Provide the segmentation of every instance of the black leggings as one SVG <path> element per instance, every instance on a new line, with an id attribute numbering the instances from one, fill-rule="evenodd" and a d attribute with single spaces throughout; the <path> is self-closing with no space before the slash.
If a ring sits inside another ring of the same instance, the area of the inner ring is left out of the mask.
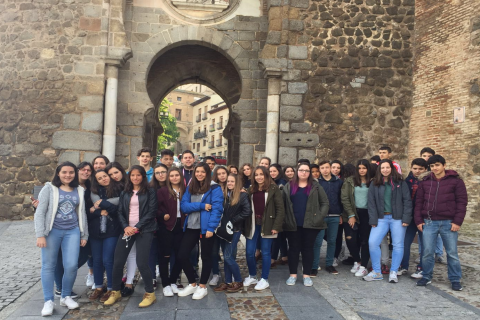
<path id="1" fill-rule="evenodd" d="M 163 287 L 168 286 L 176 282 L 176 278 L 172 279 L 169 277 L 169 273 L 168 266 L 170 261 L 170 257 L 173 251 L 177 258 L 179 253 L 181 243 L 183 236 L 183 231 L 180 217 L 179 219 L 178 217 L 176 223 L 172 231 L 167 230 L 163 224 L 160 224 L 159 231 L 159 236 L 157 237 L 159 246 L 158 246 L 160 253 L 160 265 L 159 269 Z M 176 258 L 172 270 L 172 274 L 180 274 L 181 270 L 181 266 Z"/>
<path id="2" fill-rule="evenodd" d="M 367 209 L 357 209 L 357 213 L 360 219 L 360 223 L 357 230 L 353 230 L 347 222 L 344 222 L 344 226 L 347 245 L 350 252 L 355 262 L 361 261 L 361 266 L 366 268 L 370 259 L 369 246 L 368 240 L 370 235 L 371 227 L 369 224 L 369 217 Z M 360 250 L 361 252 L 361 259 L 360 256 Z"/>
<path id="3" fill-rule="evenodd" d="M 312 229 L 300 227 L 297 227 L 297 231 L 286 231 L 285 233 L 288 240 L 289 249 L 288 252 L 288 262 L 289 266 L 290 274 L 297 274 L 298 269 L 299 257 L 300 253 L 302 254 L 302 258 L 303 272 L 304 275 L 310 275 L 312 270 L 313 260 L 313 249 L 316 238 L 320 230 L 316 229 Z"/>
<path id="4" fill-rule="evenodd" d="M 136 260 L 137 266 L 145 284 L 145 290 L 148 294 L 154 292 L 153 285 L 153 278 L 151 270 L 149 266 L 149 261 L 150 251 L 153 239 L 153 232 L 148 232 L 146 233 L 138 233 L 130 237 L 129 241 L 122 239 L 123 235 L 120 235 L 116 247 L 114 256 L 113 277 L 113 283 L 112 287 L 113 291 L 118 291 L 120 290 L 124 267 L 131 249 L 134 244 L 136 245 Z"/>
<path id="5" fill-rule="evenodd" d="M 336 244 L 334 257 L 337 258 L 338 258 L 342 248 L 343 244 L 343 233 L 344 231 L 343 224 L 339 224 L 338 229 L 336 241 Z M 325 232 L 325 236 L 326 237 L 326 234 Z M 327 239 L 325 238 L 325 240 Z"/>
<path id="6" fill-rule="evenodd" d="M 192 250 L 198 242 L 199 237 L 200 239 L 202 265 L 202 269 L 199 284 L 206 285 L 211 273 L 212 265 L 212 253 L 215 237 L 206 238 L 205 235 L 201 235 L 200 229 L 187 229 L 184 232 L 180 247 L 178 256 L 177 258 L 187 278 L 189 283 L 195 283 L 195 272 L 189 258 Z M 170 279 L 178 279 L 180 267 L 176 270 L 173 270 Z"/>

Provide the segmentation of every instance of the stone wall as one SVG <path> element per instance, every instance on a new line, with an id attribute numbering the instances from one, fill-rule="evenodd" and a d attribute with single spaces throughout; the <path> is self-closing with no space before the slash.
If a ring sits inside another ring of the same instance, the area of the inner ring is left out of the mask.
<path id="1" fill-rule="evenodd" d="M 297 0 L 291 2 L 289 8 L 279 6 L 270 8 L 270 32 L 266 43 L 276 48 L 270 58 L 287 59 L 282 83 L 280 137 L 280 157 L 284 164 L 292 164 L 300 157 L 323 159 L 339 159 L 350 162 L 377 154 L 379 146 L 386 144 L 393 148 L 396 160 L 405 166 L 407 156 L 408 130 L 412 88 L 412 50 L 411 43 L 414 26 L 414 0 L 385 0 L 309 1 Z"/>
<path id="2" fill-rule="evenodd" d="M 437 153 L 445 157 L 448 168 L 457 170 L 466 183 L 469 194 L 468 218 L 480 220 L 480 184 L 480 91 L 479 87 L 480 67 L 480 2 L 473 0 L 451 1 L 438 1 L 416 0 L 415 60 L 414 79 L 415 88 L 413 98 L 414 103 L 410 122 L 409 159 L 417 158 L 421 149 L 426 146 L 432 147 Z M 465 122 L 454 124 L 453 110 L 458 107 L 465 107 Z"/>

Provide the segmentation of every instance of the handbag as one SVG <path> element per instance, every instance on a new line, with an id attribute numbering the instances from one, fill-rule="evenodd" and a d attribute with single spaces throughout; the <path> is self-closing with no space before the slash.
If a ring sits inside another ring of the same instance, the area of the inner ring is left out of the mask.
<path id="1" fill-rule="evenodd" d="M 220 238 L 228 242 L 229 243 L 231 243 L 233 239 L 233 224 L 230 220 L 225 214 L 225 210 L 223 211 L 221 219 L 220 224 L 215 231 L 215 234 Z"/>

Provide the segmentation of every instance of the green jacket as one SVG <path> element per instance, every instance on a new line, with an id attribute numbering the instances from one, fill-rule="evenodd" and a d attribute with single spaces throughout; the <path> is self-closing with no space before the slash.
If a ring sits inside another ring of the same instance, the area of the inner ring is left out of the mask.
<path id="1" fill-rule="evenodd" d="M 341 199 L 343 207 L 343 211 L 342 216 L 344 222 L 348 222 L 348 216 L 355 215 L 356 221 L 359 222 L 359 217 L 357 213 L 356 208 L 354 194 L 354 186 L 353 177 L 348 177 L 344 182 L 341 191 Z"/>
<path id="2" fill-rule="evenodd" d="M 282 196 L 282 192 L 277 185 L 273 183 L 269 188 L 262 220 L 261 233 L 262 237 L 276 238 L 276 235 L 272 237 L 272 230 L 276 230 L 277 232 L 281 232 L 285 214 L 284 204 Z M 248 190 L 248 192 L 252 207 L 252 213 L 251 218 L 245 219 L 244 231 L 243 233 L 246 238 L 251 239 L 253 236 L 255 224 L 254 206 L 252 199 L 252 186 Z"/>
<path id="3" fill-rule="evenodd" d="M 328 198 L 324 190 L 317 181 L 313 181 L 310 193 L 308 197 L 305 215 L 303 228 L 316 229 L 326 229 L 327 225 L 324 220 L 328 214 L 329 208 L 329 203 Z M 293 205 L 290 199 L 291 188 L 290 183 L 287 183 L 283 189 L 285 205 L 285 220 L 283 230 L 286 231 L 297 231 L 297 226 L 293 210 Z"/>

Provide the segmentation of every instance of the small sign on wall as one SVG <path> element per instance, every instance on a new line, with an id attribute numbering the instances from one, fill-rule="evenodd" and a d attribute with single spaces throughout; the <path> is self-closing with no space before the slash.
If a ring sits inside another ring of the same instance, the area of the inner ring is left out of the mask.
<path id="1" fill-rule="evenodd" d="M 454 124 L 461 123 L 465 122 L 465 107 L 456 107 L 458 108 L 454 108 L 454 113 L 453 111 L 454 119 Z"/>

